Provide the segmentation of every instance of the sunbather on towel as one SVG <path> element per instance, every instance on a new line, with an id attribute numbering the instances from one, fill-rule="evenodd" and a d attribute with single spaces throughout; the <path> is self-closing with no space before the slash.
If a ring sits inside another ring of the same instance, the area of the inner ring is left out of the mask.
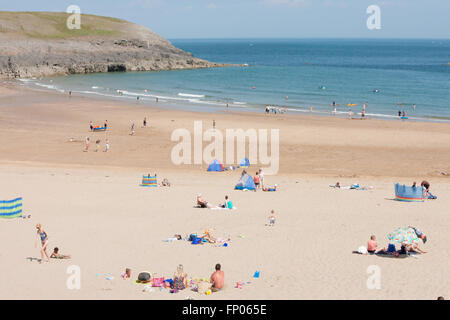
<path id="1" fill-rule="evenodd" d="M 409 252 L 414 252 L 422 254 L 428 253 L 427 252 L 420 249 L 418 245 L 418 244 L 413 243 L 415 244 L 409 244 L 405 246 L 405 249 Z"/>
<path id="2" fill-rule="evenodd" d="M 263 187 L 262 190 L 265 191 L 277 191 L 277 184 L 275 184 L 274 187 Z"/>
<path id="3" fill-rule="evenodd" d="M 203 198 L 201 194 L 198 194 L 197 197 L 197 205 L 201 207 L 202 208 L 212 208 L 213 206 Z"/>
<path id="4" fill-rule="evenodd" d="M 215 243 L 216 241 L 216 239 L 210 234 L 209 230 L 205 230 L 204 235 L 200 238 L 206 240 L 210 243 Z"/>

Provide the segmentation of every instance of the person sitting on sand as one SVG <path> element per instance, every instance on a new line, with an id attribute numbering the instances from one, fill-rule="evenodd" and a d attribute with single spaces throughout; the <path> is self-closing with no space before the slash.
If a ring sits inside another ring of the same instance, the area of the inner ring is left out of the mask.
<path id="1" fill-rule="evenodd" d="M 124 280 L 126 279 L 130 279 L 131 277 L 131 269 L 127 268 L 126 268 L 124 272 L 121 275 Z"/>
<path id="2" fill-rule="evenodd" d="M 59 248 L 57 247 L 55 247 L 53 252 L 50 257 L 50 258 L 61 259 L 69 259 L 71 258 L 70 255 L 65 255 L 57 253 L 59 252 Z"/>
<path id="3" fill-rule="evenodd" d="M 378 248 L 377 250 L 377 243 L 376 236 L 372 234 L 369 240 L 367 245 L 367 249 L 368 253 L 373 254 L 375 254 L 380 252 L 384 252 L 387 250 L 384 248 Z"/>
<path id="4" fill-rule="evenodd" d="M 201 194 L 198 194 L 197 197 L 197 205 L 201 207 L 202 208 L 212 208 L 212 205 L 203 198 Z"/>
<path id="5" fill-rule="evenodd" d="M 167 178 L 164 178 L 161 183 L 161 186 L 165 186 L 170 187 L 171 185 Z"/>
<path id="6" fill-rule="evenodd" d="M 44 253 L 47 258 L 47 262 L 51 261 L 47 252 L 48 238 L 49 240 L 48 235 L 44 229 L 42 228 L 41 224 L 37 224 L 36 226 L 37 232 L 37 237 L 35 243 L 35 248 L 37 245 L 37 241 L 40 240 L 42 246 L 40 250 L 41 256 L 40 264 L 42 262 L 44 258 Z"/>
<path id="7" fill-rule="evenodd" d="M 97 139 L 99 140 L 96 140 L 96 148 L 95 152 L 98 152 L 100 145 L 101 140 Z"/>
<path id="8" fill-rule="evenodd" d="M 178 291 L 178 290 L 182 290 L 188 287 L 188 285 L 187 281 L 188 275 L 184 272 L 183 267 L 183 265 L 179 264 L 181 265 L 178 265 L 176 273 L 174 274 L 173 281 L 171 284 L 171 288 Z"/>
<path id="9" fill-rule="evenodd" d="M 275 216 L 275 212 L 272 208 L 270 216 L 268 217 L 269 219 L 269 226 L 274 226 L 276 218 Z"/>
<path id="10" fill-rule="evenodd" d="M 220 290 L 224 287 L 224 273 L 221 269 L 221 265 L 218 262 L 215 267 L 215 272 L 211 275 L 210 280 L 210 281 L 212 285 L 211 291 L 214 292 L 216 292 Z"/>
<path id="11" fill-rule="evenodd" d="M 225 202 L 224 203 L 219 205 L 219 207 L 224 208 L 233 209 L 233 203 L 230 201 L 228 196 L 226 194 L 225 198 Z"/>
<path id="12" fill-rule="evenodd" d="M 337 188 L 340 188 L 341 187 L 339 182 L 336 182 L 335 186 L 333 187 Z"/>

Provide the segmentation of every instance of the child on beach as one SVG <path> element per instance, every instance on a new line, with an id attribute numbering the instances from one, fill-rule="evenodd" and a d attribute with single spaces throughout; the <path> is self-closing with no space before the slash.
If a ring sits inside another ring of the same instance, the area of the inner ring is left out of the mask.
<path id="1" fill-rule="evenodd" d="M 103 152 L 108 152 L 110 148 L 109 140 L 107 139 L 106 138 L 105 151 Z"/>
<path id="2" fill-rule="evenodd" d="M 86 137 L 85 140 L 85 148 L 84 152 L 88 152 L 90 143 L 90 141 L 89 137 Z"/>
<path id="3" fill-rule="evenodd" d="M 259 174 L 257 171 L 253 179 L 255 184 L 255 192 L 260 186 L 260 179 Z"/>
<path id="4" fill-rule="evenodd" d="M 100 139 L 96 140 L 96 148 L 95 152 L 98 152 L 100 145 L 100 140 L 98 140 Z"/>
<path id="5" fill-rule="evenodd" d="M 131 277 L 131 269 L 127 268 L 126 267 L 125 272 L 121 273 L 123 274 L 121 275 L 124 280 L 126 279 L 130 279 Z"/>
<path id="6" fill-rule="evenodd" d="M 272 208 L 270 216 L 268 217 L 269 219 L 269 225 L 267 226 L 274 226 L 275 222 L 275 213 L 273 209 Z"/>
<path id="7" fill-rule="evenodd" d="M 50 257 L 50 258 L 59 259 L 69 259 L 71 258 L 70 255 L 64 255 L 57 253 L 59 252 L 59 248 L 57 247 L 55 247 L 53 252 Z"/>

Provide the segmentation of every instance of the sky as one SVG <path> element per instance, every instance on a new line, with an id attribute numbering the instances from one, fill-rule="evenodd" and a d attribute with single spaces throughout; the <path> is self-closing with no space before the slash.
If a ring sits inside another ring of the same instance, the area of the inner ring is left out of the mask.
<path id="1" fill-rule="evenodd" d="M 217 38 L 437 38 L 450 39 L 450 0 L 387 0 L 383 1 L 369 0 L 120 0 L 15 0 L 0 0 L 0 11 L 55 11 L 64 12 L 69 5 L 78 5 L 83 13 L 121 18 L 147 27 L 164 37 L 170 39 Z M 380 9 L 380 29 L 369 30 L 366 24 L 369 15 L 365 10 L 371 5 L 377 5 Z"/>

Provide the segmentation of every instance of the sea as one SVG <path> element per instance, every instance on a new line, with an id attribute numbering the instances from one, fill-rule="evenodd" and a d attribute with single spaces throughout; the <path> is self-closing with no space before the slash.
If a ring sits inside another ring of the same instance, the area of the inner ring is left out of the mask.
<path id="1" fill-rule="evenodd" d="M 191 53 L 196 57 L 215 62 L 237 65 L 220 68 L 149 72 L 121 72 L 63 76 L 38 79 L 21 79 L 26 85 L 75 94 L 87 95 L 134 101 L 141 104 L 155 104 L 157 99 L 160 107 L 213 112 L 219 112 L 228 109 L 263 113 L 267 105 L 279 107 L 289 113 L 312 113 L 320 115 L 347 116 L 351 112 L 355 117 L 360 114 L 365 103 L 365 117 L 397 119 L 399 111 L 411 120 L 450 122 L 450 39 L 242 39 L 171 39 L 175 46 Z"/>

